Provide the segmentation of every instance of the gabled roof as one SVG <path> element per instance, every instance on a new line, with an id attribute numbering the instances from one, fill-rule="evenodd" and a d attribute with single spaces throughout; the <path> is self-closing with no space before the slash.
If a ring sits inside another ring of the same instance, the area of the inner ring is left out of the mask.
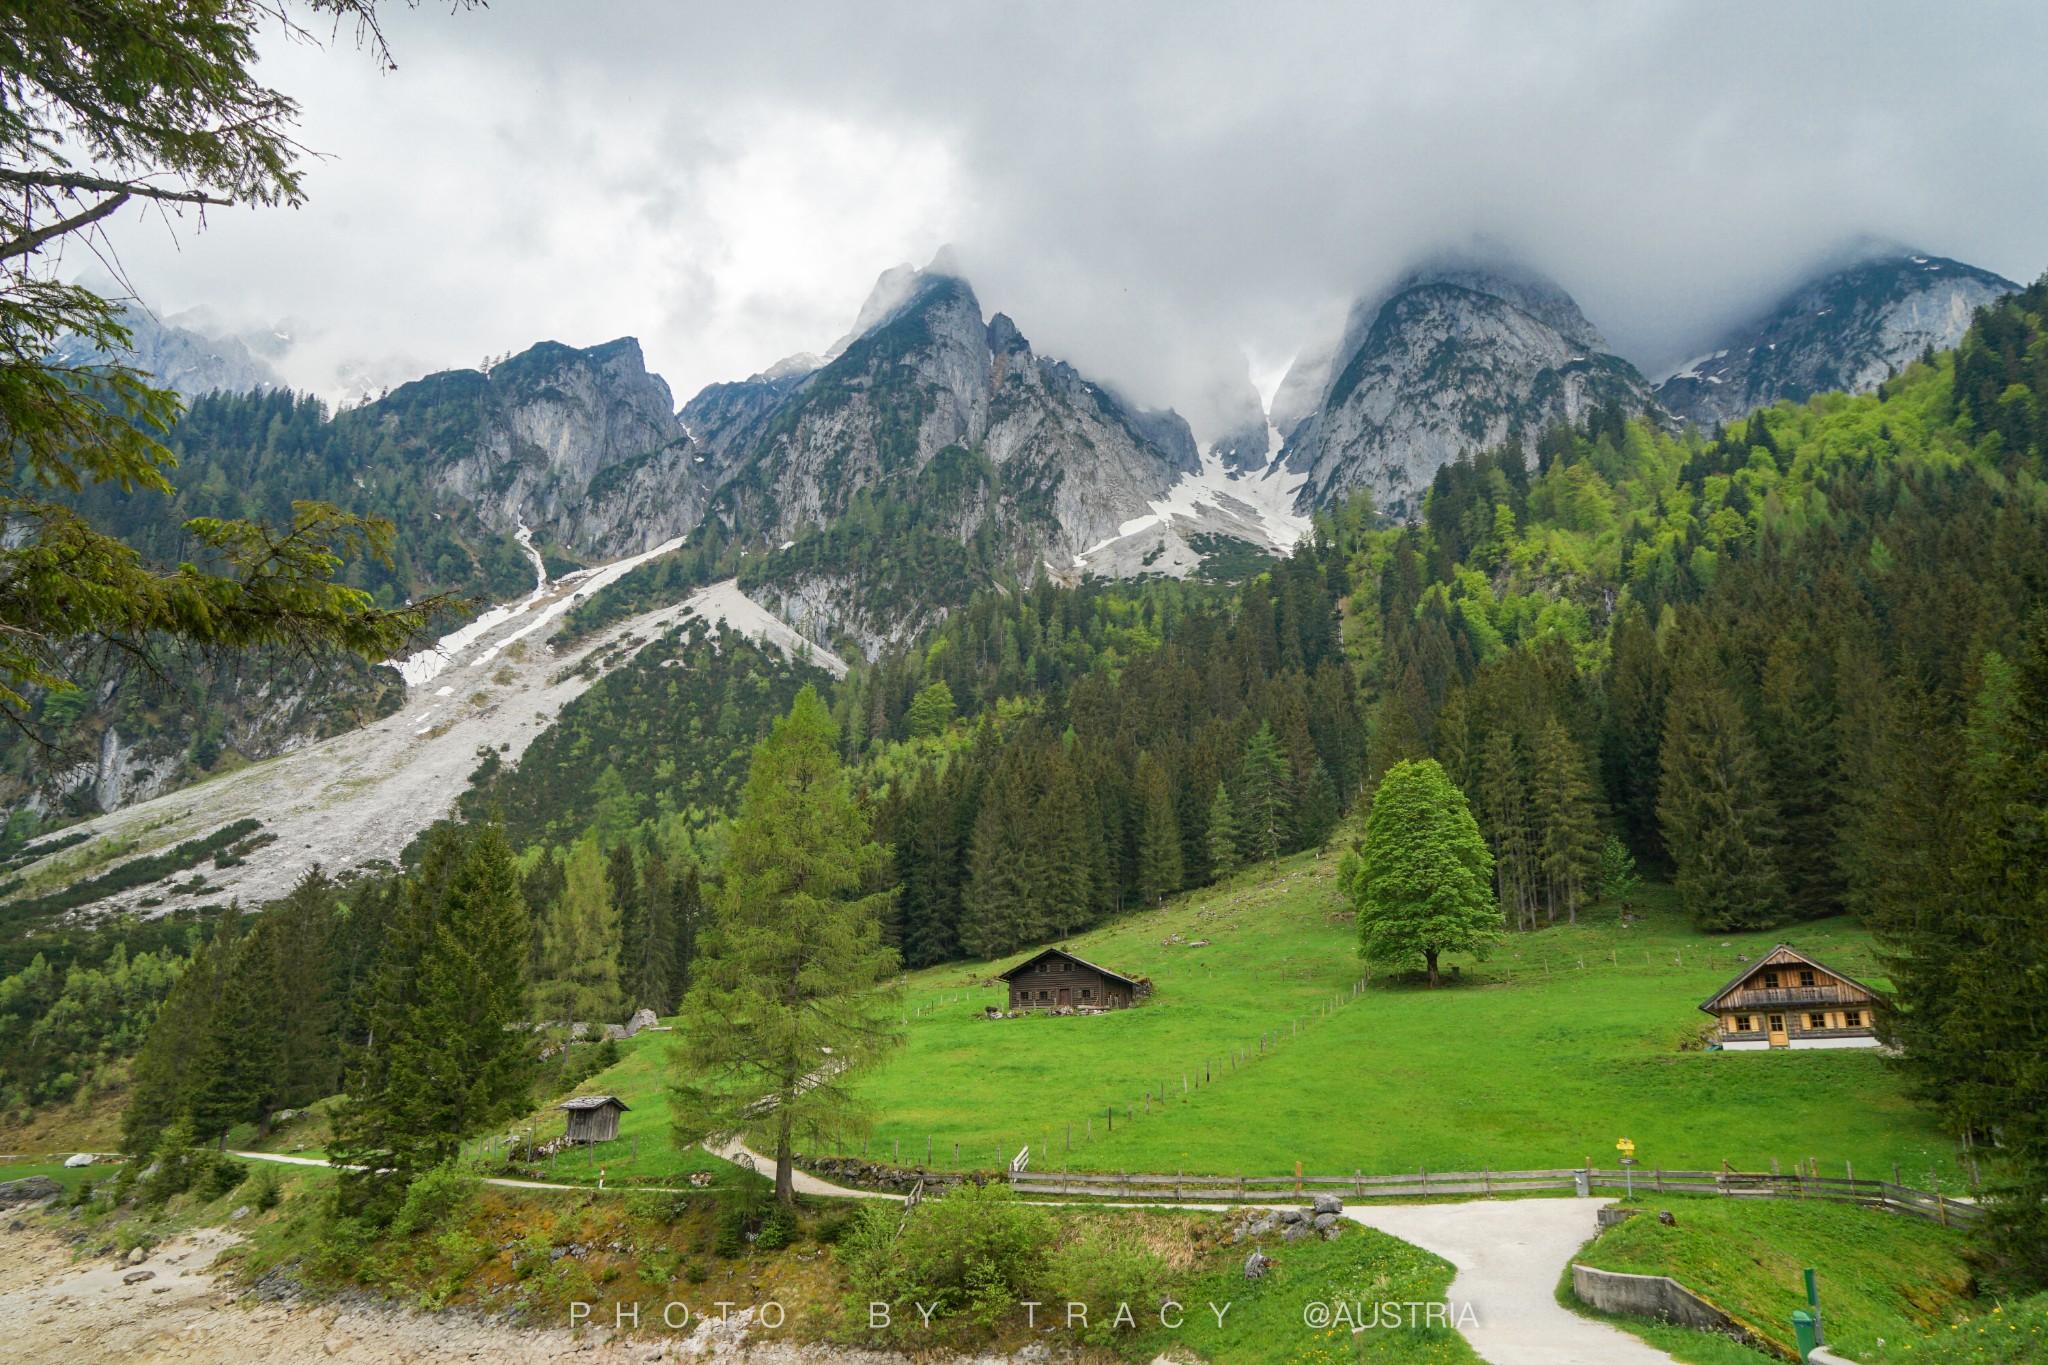
<path id="1" fill-rule="evenodd" d="M 559 1110 L 593 1110 L 608 1106 L 614 1106 L 623 1111 L 631 1109 L 624 1101 L 613 1095 L 599 1095 L 574 1097 L 558 1105 Z"/>
<path id="2" fill-rule="evenodd" d="M 1017 965 L 998 975 L 998 979 L 1009 980 L 1023 973 L 1044 959 L 1055 957 L 1068 960 L 1082 967 L 1135 988 L 1141 983 L 1136 979 L 1084 959 L 1063 949 L 1050 948 L 1033 955 Z"/>
<path id="3" fill-rule="evenodd" d="M 1862 991 L 1873 999 L 1882 999 L 1880 992 L 1843 972 L 1819 961 L 1786 944 L 1781 943 L 1752 963 L 1747 964 L 1728 982 L 1697 1008 L 1710 1014 L 1728 996 L 1751 977 L 1767 967 L 1795 962 L 1814 968 Z"/>

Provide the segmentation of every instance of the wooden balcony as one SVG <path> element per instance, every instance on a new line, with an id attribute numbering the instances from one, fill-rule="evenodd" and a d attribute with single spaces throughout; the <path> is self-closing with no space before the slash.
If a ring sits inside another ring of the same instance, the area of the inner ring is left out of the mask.
<path id="1" fill-rule="evenodd" d="M 1738 1009 L 1762 1009 L 1822 1005 L 1868 1008 L 1871 1002 L 1860 994 L 1837 985 L 1827 986 L 1743 990 L 1736 992 L 1727 1003 Z"/>

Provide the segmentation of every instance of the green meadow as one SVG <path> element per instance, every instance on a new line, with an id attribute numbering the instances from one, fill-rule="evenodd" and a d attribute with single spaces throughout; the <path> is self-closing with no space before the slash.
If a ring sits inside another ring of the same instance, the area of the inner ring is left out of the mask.
<path id="1" fill-rule="evenodd" d="M 1073 938 L 1065 945 L 1090 960 L 1153 981 L 1155 995 L 1135 1009 L 1101 1015 L 987 1020 L 983 1009 L 1006 998 L 990 978 L 1010 962 L 943 966 L 905 979 L 906 1045 L 864 1083 L 877 1121 L 864 1150 L 878 1160 L 990 1170 L 1030 1145 L 1034 1169 L 1250 1174 L 1433 1171 L 1614 1165 L 1618 1138 L 1632 1138 L 1643 1167 L 1760 1169 L 1817 1159 L 1822 1174 L 1888 1175 L 1895 1164 L 1909 1183 L 1962 1189 L 1950 1146 L 1873 1051 L 1726 1054 L 1702 1049 L 1699 1004 L 1743 965 L 1783 939 L 1869 982 L 1878 976 L 1868 936 L 1845 918 L 1803 923 L 1765 934 L 1700 936 L 1678 915 L 1667 887 L 1643 887 L 1629 923 L 1616 906 L 1596 906 L 1581 922 L 1514 936 L 1486 963 L 1453 956 L 1457 980 L 1434 990 L 1414 979 L 1365 978 L 1330 860 L 1305 854 Z M 602 1161 L 614 1177 L 653 1179 L 697 1164 L 667 1149 L 662 1084 L 669 1033 L 636 1038 L 625 1061 L 580 1088 L 620 1093 L 634 1107 Z"/>

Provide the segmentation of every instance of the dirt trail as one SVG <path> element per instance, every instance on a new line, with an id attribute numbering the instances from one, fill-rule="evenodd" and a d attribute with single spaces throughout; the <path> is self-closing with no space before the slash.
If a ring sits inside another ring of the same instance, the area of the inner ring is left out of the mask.
<path id="1" fill-rule="evenodd" d="M 196 897 L 169 895 L 161 882 L 119 893 L 80 913 L 98 916 L 119 909 L 162 914 L 186 904 L 240 900 L 246 907 L 282 895 L 315 862 L 332 874 L 397 856 L 418 831 L 449 812 L 486 747 L 510 764 L 591 681 L 570 673 L 584 660 L 626 641 L 629 653 L 689 616 L 722 621 L 795 655 L 807 648 L 801 638 L 725 581 L 706 588 L 679 604 L 631 618 L 559 653 L 545 643 L 562 614 L 592 590 L 593 577 L 553 584 L 470 629 L 409 692 L 402 710 L 368 726 L 78 825 L 78 831 L 139 839 L 145 853 L 208 833 L 238 819 L 255 816 L 277 840 L 252 852 L 241 866 L 218 870 L 210 860 L 173 880 L 204 874 L 207 888 Z M 162 899 L 160 906 L 140 907 L 144 897 Z M 820 665 L 844 667 L 837 659 L 819 659 Z"/>

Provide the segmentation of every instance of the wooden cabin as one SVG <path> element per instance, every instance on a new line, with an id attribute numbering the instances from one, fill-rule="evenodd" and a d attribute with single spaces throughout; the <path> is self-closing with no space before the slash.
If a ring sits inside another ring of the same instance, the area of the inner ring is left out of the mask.
<path id="1" fill-rule="evenodd" d="M 1719 1020 L 1718 1042 L 1724 1050 L 1766 1050 L 1776 1048 L 1851 1048 L 1880 1046 L 1875 1030 L 1875 1011 L 1883 1005 L 1878 992 L 1782 943 L 1740 973 L 1699 1008 Z"/>
<path id="2" fill-rule="evenodd" d="M 1129 977 L 1085 960 L 1062 949 L 1052 948 L 1041 952 L 999 975 L 1009 986 L 1009 1008 L 1014 1011 L 1037 1010 L 1091 1013 L 1128 1007 L 1150 994 L 1151 986 L 1147 979 Z"/>
<path id="3" fill-rule="evenodd" d="M 566 1141 L 583 1144 L 610 1141 L 618 1138 L 619 1115 L 630 1108 L 620 1098 L 610 1095 L 574 1097 L 557 1106 L 568 1113 Z"/>

